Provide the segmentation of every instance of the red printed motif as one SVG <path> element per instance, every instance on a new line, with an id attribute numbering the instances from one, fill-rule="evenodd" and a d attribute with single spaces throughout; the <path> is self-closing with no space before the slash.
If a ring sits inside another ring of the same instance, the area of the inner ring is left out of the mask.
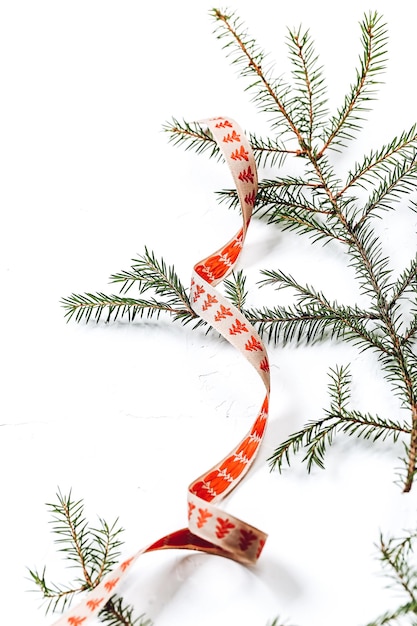
<path id="1" fill-rule="evenodd" d="M 262 350 L 263 348 L 261 343 L 253 336 L 251 336 L 251 338 L 245 345 L 245 349 L 249 351 L 255 351 Z"/>
<path id="2" fill-rule="evenodd" d="M 134 559 L 132 556 L 131 558 L 124 561 L 120 566 L 123 572 L 127 569 Z"/>
<path id="3" fill-rule="evenodd" d="M 190 520 L 191 517 L 194 509 L 196 508 L 194 504 L 190 502 L 188 502 L 188 519 Z"/>
<path id="4" fill-rule="evenodd" d="M 219 517 L 217 519 L 216 532 L 216 536 L 220 539 L 221 539 L 228 535 L 233 528 L 235 528 L 235 525 L 228 520 L 230 519 L 223 519 Z"/>
<path id="5" fill-rule="evenodd" d="M 216 297 L 211 295 L 212 294 L 207 294 L 207 298 L 203 304 L 202 309 L 204 312 L 214 304 L 219 302 L 218 301 Z"/>
<path id="6" fill-rule="evenodd" d="M 260 365 L 260 369 L 266 372 L 268 372 L 270 371 L 269 362 L 267 357 L 266 357 L 261 361 Z"/>
<path id="7" fill-rule="evenodd" d="M 245 202 L 252 207 L 254 206 L 256 197 L 256 192 L 253 190 L 251 193 L 246 195 L 245 198 Z"/>
<path id="8" fill-rule="evenodd" d="M 109 592 L 115 587 L 119 580 L 119 578 L 115 578 L 106 582 L 104 585 L 105 589 Z"/>
<path id="9" fill-rule="evenodd" d="M 242 551 L 246 551 L 250 546 L 256 538 L 256 535 L 250 530 L 241 529 L 240 532 L 241 540 L 240 538 L 239 546 Z"/>
<path id="10" fill-rule="evenodd" d="M 240 135 L 237 134 L 235 130 L 232 131 L 234 132 L 227 134 L 227 135 L 223 137 L 223 142 L 227 143 L 235 141 L 240 142 Z"/>
<path id="11" fill-rule="evenodd" d="M 215 125 L 217 129 L 218 128 L 223 128 L 227 127 L 232 128 L 232 124 L 228 121 L 226 120 L 223 122 L 219 122 Z M 223 118 L 218 118 L 221 119 Z"/>
<path id="12" fill-rule="evenodd" d="M 231 159 L 236 160 L 242 160 L 249 161 L 249 156 L 243 145 L 239 148 L 241 149 L 236 149 L 231 155 Z"/>
<path id="13" fill-rule="evenodd" d="M 219 321 L 222 319 L 226 319 L 227 316 L 233 316 L 233 314 L 230 309 L 231 308 L 228 308 L 223 305 L 221 305 L 215 316 L 215 321 Z"/>
<path id="14" fill-rule="evenodd" d="M 206 292 L 205 291 L 204 289 L 200 284 L 199 286 L 197 283 L 195 293 L 194 291 L 193 301 L 196 302 L 201 295 Z"/>
<path id="15" fill-rule="evenodd" d="M 103 602 L 104 598 L 101 598 L 97 599 L 92 599 L 86 602 L 88 608 L 92 611 L 93 611 Z"/>
<path id="16" fill-rule="evenodd" d="M 198 528 L 202 528 L 206 523 L 211 516 L 212 518 L 212 513 L 209 512 L 208 509 L 203 509 L 199 508 L 198 511 L 199 515 L 197 521 L 197 526 Z"/>
<path id="17" fill-rule="evenodd" d="M 259 543 L 258 549 L 257 551 L 256 558 L 258 559 L 262 551 L 265 544 L 265 540 L 261 539 L 260 538 Z"/>
<path id="18" fill-rule="evenodd" d="M 229 334 L 233 335 L 240 334 L 244 332 L 249 332 L 248 329 L 244 323 L 240 322 L 240 320 L 236 318 L 235 322 L 231 327 L 229 330 Z"/>
<path id="19" fill-rule="evenodd" d="M 254 174 L 252 171 L 250 166 L 248 166 L 248 168 L 240 172 L 238 176 L 239 180 L 243 182 L 249 182 L 254 183 Z"/>

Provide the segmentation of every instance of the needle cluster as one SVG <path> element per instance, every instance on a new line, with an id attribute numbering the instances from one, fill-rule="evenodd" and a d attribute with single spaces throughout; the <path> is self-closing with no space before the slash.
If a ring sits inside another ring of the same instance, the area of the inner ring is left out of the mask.
<path id="1" fill-rule="evenodd" d="M 417 532 L 415 530 L 408 532 L 403 538 L 386 537 L 381 533 L 378 547 L 379 557 L 383 567 L 385 576 L 390 580 L 388 586 L 400 594 L 404 599 L 403 603 L 395 610 L 385 612 L 366 626 L 387 626 L 395 624 L 415 624 L 417 620 L 417 565 L 413 549 L 417 536 Z"/>
<path id="2" fill-rule="evenodd" d="M 51 515 L 52 532 L 59 552 L 62 552 L 74 574 L 71 582 L 57 584 L 49 582 L 46 577 L 46 566 L 41 569 L 28 569 L 31 581 L 41 594 L 46 606 L 46 612 L 62 612 L 69 606 L 76 595 L 94 589 L 103 578 L 118 563 L 122 542 L 119 537 L 123 531 L 116 519 L 111 525 L 99 517 L 97 528 L 90 525 L 85 515 L 83 500 L 73 500 L 71 492 L 67 495 L 58 490 L 56 503 L 47 503 L 48 510 Z M 99 619 L 107 626 L 152 626 L 150 620 L 146 620 L 143 615 L 134 618 L 133 608 L 127 605 L 123 599 L 114 594 L 99 613 Z"/>

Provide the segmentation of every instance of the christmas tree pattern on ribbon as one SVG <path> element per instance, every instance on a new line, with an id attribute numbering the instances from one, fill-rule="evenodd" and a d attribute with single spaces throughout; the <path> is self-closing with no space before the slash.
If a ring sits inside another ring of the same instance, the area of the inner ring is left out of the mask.
<path id="1" fill-rule="evenodd" d="M 268 416 L 270 385 L 269 362 L 265 347 L 256 330 L 236 307 L 215 289 L 216 285 L 230 274 L 239 258 L 250 222 L 257 191 L 257 172 L 254 157 L 248 141 L 241 128 L 230 118 L 220 117 L 204 121 L 220 148 L 231 171 L 238 193 L 242 215 L 243 225 L 231 239 L 216 252 L 195 264 L 191 282 L 191 299 L 195 312 L 236 348 L 247 360 L 261 378 L 265 387 L 265 396 L 258 414 L 248 433 L 226 457 L 190 484 L 188 490 L 188 526 L 171 533 L 142 549 L 124 561 L 104 578 L 85 598 L 79 605 L 61 617 L 53 626 L 85 626 L 89 618 L 97 613 L 113 594 L 140 555 L 157 550 L 168 549 L 181 549 L 196 550 L 232 559 L 245 564 L 253 564 L 259 558 L 267 537 L 265 533 L 229 514 L 225 514 L 216 504 L 223 499 L 237 486 L 249 470 L 263 440 Z M 173 477 L 171 472 L 167 477 L 167 489 Z"/>

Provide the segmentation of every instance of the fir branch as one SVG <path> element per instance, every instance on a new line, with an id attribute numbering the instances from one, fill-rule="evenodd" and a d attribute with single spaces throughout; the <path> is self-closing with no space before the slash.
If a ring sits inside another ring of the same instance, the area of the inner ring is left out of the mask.
<path id="1" fill-rule="evenodd" d="M 259 163 L 281 165 L 288 154 L 302 158 L 305 174 L 295 177 L 286 175 L 261 181 L 255 212 L 269 223 L 278 224 L 282 231 L 289 230 L 308 235 L 313 243 L 330 241 L 342 248 L 355 272 L 360 291 L 368 301 L 367 309 L 330 300 L 321 292 L 277 271 L 264 271 L 264 283 L 290 287 L 295 291 L 296 305 L 288 307 L 263 307 L 246 311 L 251 322 L 271 341 L 314 341 L 330 337 L 353 342 L 361 350 L 372 349 L 376 351 L 385 377 L 410 413 L 411 433 L 404 490 L 409 491 L 416 471 L 417 457 L 417 359 L 414 348 L 417 332 L 417 303 L 410 298 L 412 309 L 405 312 L 411 318 L 406 322 L 399 300 L 417 292 L 415 258 L 395 281 L 389 258 L 373 227 L 372 218 L 417 187 L 417 169 L 415 165 L 417 145 L 416 126 L 402 133 L 355 165 L 344 182 L 338 179 L 326 148 L 341 148 L 360 128 L 368 102 L 375 97 L 375 89 L 386 60 L 386 29 L 378 12 L 367 13 L 361 23 L 363 52 L 356 75 L 342 106 L 323 129 L 325 94 L 322 72 L 308 31 L 291 30 L 288 41 L 296 88 L 291 90 L 287 83 L 273 78 L 272 69 L 265 68 L 265 54 L 248 34 L 237 17 L 214 9 L 212 14 L 217 24 L 216 32 L 241 75 L 252 80 L 249 86 L 260 109 L 272 115 L 272 123 L 280 136 L 264 140 L 250 135 Z M 173 269 L 147 251 L 144 256 L 134 261 L 132 268 L 111 278 L 121 285 L 121 296 L 107 296 L 101 294 L 73 295 L 63 301 L 68 316 L 78 320 L 99 319 L 105 311 L 108 320 L 125 316 L 132 321 L 136 316 L 157 317 L 163 312 L 180 321 L 201 323 L 193 312 L 187 293 Z M 173 141 L 217 157 L 212 138 L 199 124 L 181 123 L 174 119 L 167 130 L 171 131 Z M 229 296 L 241 309 L 244 305 L 244 286 L 237 277 L 225 286 Z M 136 284 L 140 294 L 149 289 L 154 295 L 147 299 L 126 298 L 126 292 Z M 358 198 L 352 195 L 355 187 L 370 188 L 368 200 L 361 208 Z M 225 190 L 219 197 L 233 207 L 238 203 L 236 191 Z M 287 133 L 296 140 L 297 150 L 289 149 L 279 138 Z M 335 431 L 326 417 L 329 437 L 319 437 L 323 446 Z M 321 134 L 323 142 L 320 152 L 312 143 Z M 353 420 L 361 418 L 351 412 Z"/>
<path id="2" fill-rule="evenodd" d="M 296 125 L 300 130 L 309 146 L 313 146 L 314 137 L 320 129 L 326 112 L 326 89 L 323 76 L 323 68 L 318 65 L 318 57 L 315 51 L 313 42 L 308 31 L 302 32 L 301 27 L 296 30 L 288 30 L 287 42 L 289 50 L 290 59 L 293 65 L 292 75 L 295 80 L 296 91 L 290 104 Z"/>
<path id="3" fill-rule="evenodd" d="M 216 142 L 213 138 L 209 130 L 205 129 L 202 125 L 197 122 L 188 123 L 185 119 L 182 122 L 173 117 L 171 121 L 164 123 L 161 129 L 169 134 L 169 142 L 176 146 L 184 146 L 186 150 L 193 150 L 198 154 L 202 154 L 208 152 L 210 158 L 215 157 L 219 159 L 222 158 L 221 152 Z"/>
<path id="4" fill-rule="evenodd" d="M 288 288 L 294 289 L 298 303 L 298 312 L 316 316 L 319 326 L 334 326 L 333 335 L 337 337 L 342 336 L 364 350 L 374 347 L 382 356 L 393 357 L 393 352 L 386 339 L 380 336 L 373 330 L 367 330 L 366 321 L 381 319 L 377 311 L 365 312 L 356 307 L 343 306 L 335 302 L 330 302 L 322 292 L 317 291 L 311 286 L 299 284 L 293 277 L 281 271 L 264 270 L 260 273 L 266 277 L 258 284 L 263 285 L 275 285 L 277 289 Z"/>
<path id="5" fill-rule="evenodd" d="M 120 547 L 122 543 L 119 537 L 124 530 L 117 525 L 117 520 L 110 525 L 99 517 L 100 526 L 96 528 L 90 527 L 84 513 L 84 505 L 82 500 L 73 500 L 71 490 L 67 496 L 63 494 L 59 489 L 57 493 L 57 503 L 48 503 L 47 506 L 51 516 L 52 531 L 55 536 L 54 542 L 59 546 L 58 551 L 63 552 L 71 567 L 78 571 L 73 583 L 69 584 L 47 583 L 46 578 L 46 568 L 44 567 L 41 574 L 37 569 L 28 569 L 32 580 L 46 601 L 46 612 L 51 611 L 63 610 L 69 605 L 76 594 L 93 589 L 100 583 L 106 573 L 112 569 L 120 555 Z"/>
<path id="6" fill-rule="evenodd" d="M 395 442 L 401 434 L 411 434 L 411 429 L 405 427 L 398 422 L 383 419 L 379 417 L 357 411 L 350 411 L 343 415 L 330 413 L 318 420 L 309 422 L 301 429 L 293 434 L 276 448 L 268 460 L 271 468 L 281 471 L 284 463 L 291 464 L 290 455 L 295 455 L 302 449 L 306 451 L 302 461 L 307 463 L 307 469 L 309 473 L 315 465 L 324 469 L 324 459 L 328 446 L 332 446 L 335 435 L 340 432 L 350 436 L 355 436 L 375 442 L 380 439 L 384 441 L 390 436 Z"/>
<path id="7" fill-rule="evenodd" d="M 399 541 L 391 539 L 386 542 L 383 536 L 380 537 L 380 546 L 381 560 L 383 564 L 391 569 L 389 576 L 392 580 L 394 585 L 398 586 L 407 593 L 411 601 L 417 606 L 417 595 L 416 591 L 417 579 L 417 571 L 411 567 L 408 558 L 412 548 L 412 540 L 416 538 L 415 534 Z"/>
<path id="8" fill-rule="evenodd" d="M 382 308 L 387 315 L 388 305 L 386 295 L 389 289 L 392 271 L 389 267 L 389 261 L 387 256 L 383 254 L 382 244 L 379 237 L 376 235 L 368 222 L 363 222 L 359 228 L 357 228 L 347 222 L 343 216 L 341 219 L 352 238 L 352 244 L 350 247 L 350 254 L 352 258 L 351 266 L 355 269 L 361 291 L 365 295 L 369 296 L 375 303 L 375 307 L 379 309 Z"/>
<path id="9" fill-rule="evenodd" d="M 65 497 L 59 490 L 57 494 L 58 504 L 48 503 L 47 505 L 52 515 L 53 532 L 57 537 L 54 542 L 61 546 L 58 551 L 65 552 L 66 558 L 75 563 L 74 567 L 81 569 L 83 582 L 90 588 L 94 587 L 97 580 L 94 576 L 94 567 L 96 564 L 96 552 L 84 513 L 84 506 L 82 500 L 76 501 L 72 500 L 71 492 Z M 120 545 L 118 541 L 115 547 Z"/>
<path id="10" fill-rule="evenodd" d="M 405 296 L 407 292 L 411 290 L 415 290 L 417 286 L 417 253 L 415 258 L 411 260 L 409 267 L 402 271 L 394 286 L 388 306 L 391 310 L 399 299 Z"/>
<path id="11" fill-rule="evenodd" d="M 120 293 L 127 293 L 135 284 L 140 294 L 151 290 L 159 298 L 152 297 L 148 299 L 137 299 L 120 295 L 107 295 L 101 292 L 96 293 L 74 294 L 61 300 L 61 304 L 66 311 L 65 317 L 69 320 L 74 317 L 75 321 L 79 322 L 83 320 L 88 323 L 92 318 L 98 323 L 105 312 L 107 322 L 113 321 L 126 317 L 130 321 L 134 321 L 136 317 L 150 319 L 154 317 L 158 319 L 161 313 L 168 313 L 176 321 L 180 321 L 185 324 L 197 318 L 193 310 L 186 290 L 172 266 L 167 266 L 164 259 L 158 260 L 153 252 L 145 248 L 145 253 L 132 261 L 133 265 L 130 270 L 115 274 L 110 277 L 111 282 L 121 284 Z M 201 323 L 198 319 L 196 325 Z"/>
<path id="12" fill-rule="evenodd" d="M 379 186 L 375 188 L 368 201 L 363 208 L 361 217 L 355 225 L 353 229 L 357 230 L 363 224 L 368 217 L 378 209 L 387 210 L 392 209 L 394 203 L 399 201 L 401 194 L 407 194 L 414 190 L 417 179 L 417 166 L 414 153 L 412 160 L 405 159 L 395 165 L 392 170 L 388 171 L 387 175 L 381 178 Z"/>
<path id="13" fill-rule="evenodd" d="M 281 227 L 283 231 L 295 231 L 301 234 L 305 234 L 309 235 L 314 243 L 321 242 L 327 242 L 331 240 L 344 241 L 342 233 L 328 227 L 330 226 L 317 218 L 315 214 L 308 209 L 301 206 L 295 206 L 289 201 L 286 202 L 281 199 L 278 203 L 274 203 L 269 196 L 266 201 L 261 195 L 255 212 L 261 219 L 265 219 L 268 224 L 277 224 Z"/>
<path id="14" fill-rule="evenodd" d="M 410 153 L 414 155 L 417 139 L 417 126 L 413 125 L 409 130 L 402 133 L 388 144 L 383 146 L 378 150 L 369 152 L 371 153 L 364 157 L 362 163 L 356 163 L 354 169 L 350 171 L 345 186 L 338 192 L 341 197 L 347 190 L 356 185 L 361 186 L 373 182 L 374 177 L 380 177 L 379 170 L 385 171 L 388 164 L 396 164 L 399 159 L 409 159 Z"/>
<path id="15" fill-rule="evenodd" d="M 321 184 L 304 181 L 298 178 L 288 177 L 281 179 L 265 179 L 260 182 L 254 212 L 260 219 L 265 219 L 268 224 L 278 223 L 285 230 L 295 230 L 303 234 L 309 234 L 314 242 L 334 239 L 343 243 L 348 243 L 342 230 L 337 223 L 331 225 L 323 219 L 334 214 L 330 203 L 326 205 L 326 200 L 317 197 L 318 192 L 322 186 Z M 239 199 L 236 190 L 230 189 L 217 192 L 220 203 L 226 202 L 229 208 L 236 209 L 239 205 Z"/>
<path id="16" fill-rule="evenodd" d="M 372 314 L 362 311 L 358 307 L 343 309 L 339 308 L 337 313 L 330 311 L 318 311 L 316 307 L 296 306 L 284 307 L 278 306 L 271 308 L 266 307 L 249 309 L 245 310 L 245 314 L 249 321 L 255 326 L 262 337 L 275 344 L 281 343 L 285 345 L 290 342 L 312 344 L 326 338 L 335 339 L 352 338 L 359 338 L 365 342 L 371 341 L 375 348 L 380 349 L 379 340 L 368 332 L 365 325 L 371 320 L 378 319 Z M 349 317 L 350 333 L 348 325 L 344 322 Z"/>
<path id="17" fill-rule="evenodd" d="M 417 338 L 417 311 L 415 311 L 412 319 L 407 329 L 406 330 L 402 339 L 402 346 L 404 346 Z"/>
<path id="18" fill-rule="evenodd" d="M 414 544 L 417 538 L 417 531 L 411 531 L 403 538 L 385 538 L 381 533 L 378 548 L 380 560 L 385 570 L 385 574 L 391 582 L 389 586 L 398 589 L 408 600 L 395 610 L 385 612 L 375 620 L 366 626 L 380 626 L 394 624 L 398 623 L 399 619 L 404 616 L 408 616 L 413 620 L 412 623 L 416 624 L 417 604 L 417 570 L 415 562 L 412 562 Z"/>
<path id="19" fill-rule="evenodd" d="M 330 203 L 323 202 L 319 202 L 317 196 L 317 192 L 323 185 L 316 183 L 310 183 L 302 179 L 293 177 L 288 177 L 279 179 L 264 179 L 259 184 L 257 200 L 257 211 L 262 206 L 268 204 L 275 206 L 278 212 L 281 204 L 287 208 L 299 209 L 318 215 L 328 216 L 333 214 L 333 209 Z"/>
<path id="20" fill-rule="evenodd" d="M 305 152 L 305 142 L 300 131 L 295 124 L 287 107 L 286 99 L 289 89 L 288 85 L 281 80 L 273 78 L 271 68 L 264 70 L 265 54 L 248 33 L 239 18 L 233 13 L 228 15 L 215 8 L 211 13 L 217 23 L 216 33 L 219 40 L 227 40 L 223 47 L 231 58 L 233 63 L 239 70 L 240 77 L 248 77 L 252 80 L 246 89 L 256 91 L 253 100 L 264 113 L 272 114 L 273 128 L 281 134 L 290 133 L 295 136 L 300 147 L 299 155 Z"/>
<path id="21" fill-rule="evenodd" d="M 276 200 L 282 199 L 286 206 L 290 206 L 299 207 L 311 212 L 326 215 L 333 213 L 331 207 L 327 208 L 316 202 L 313 192 L 321 186 L 316 183 L 310 183 L 300 178 L 290 177 L 276 179 L 264 179 L 259 182 L 257 200 L 258 211 L 260 205 L 267 204 L 274 204 Z M 236 189 L 228 189 L 218 192 L 220 203 L 227 199 L 229 202 L 229 208 L 237 208 L 239 205 L 239 200 Z"/>
<path id="22" fill-rule="evenodd" d="M 330 381 L 328 388 L 330 399 L 331 400 L 329 412 L 338 415 L 346 415 L 348 410 L 347 406 L 350 399 L 351 391 L 351 376 L 349 368 L 346 366 L 335 367 L 337 368 L 331 368 L 329 373 Z"/>
<path id="23" fill-rule="evenodd" d="M 167 266 L 163 258 L 159 260 L 155 256 L 154 252 L 150 251 L 145 246 L 145 253 L 137 258 L 132 260 L 133 264 L 130 272 L 122 272 L 111 276 L 109 280 L 113 283 L 123 283 L 119 293 L 126 293 L 135 283 L 139 289 L 139 293 L 143 293 L 151 289 L 158 295 L 165 296 L 168 298 L 168 302 L 178 306 L 178 305 L 191 308 L 190 304 L 186 291 L 174 269 L 173 266 Z"/>
<path id="24" fill-rule="evenodd" d="M 186 323 L 196 317 L 187 309 L 177 309 L 163 302 L 152 298 L 148 300 L 138 299 L 123 297 L 113 294 L 108 295 L 101 292 L 94 293 L 74 294 L 61 300 L 61 304 L 66 311 L 65 316 L 68 321 L 73 318 L 78 322 L 84 321 L 87 323 L 92 319 L 98 323 L 102 318 L 104 313 L 106 314 L 105 323 L 119 319 L 127 318 L 129 322 L 133 322 L 137 317 L 150 319 L 156 317 L 157 320 L 162 312 L 168 313 L 176 319 L 181 319 Z"/>
<path id="25" fill-rule="evenodd" d="M 347 244 L 346 236 L 337 222 L 331 223 L 330 218 L 334 211 L 330 203 L 319 196 L 322 184 L 306 182 L 300 184 L 298 179 L 283 179 L 282 184 L 276 184 L 276 181 L 261 181 L 256 203 L 255 214 L 262 219 L 266 219 L 269 224 L 279 224 L 283 230 L 294 230 L 302 234 L 307 234 L 312 238 L 313 242 L 335 240 Z"/>
<path id="26" fill-rule="evenodd" d="M 118 562 L 120 554 L 120 547 L 123 543 L 116 538 L 123 532 L 123 528 L 117 527 L 118 522 L 117 518 L 110 526 L 104 519 L 99 518 L 100 526 L 97 528 L 90 528 L 91 546 L 90 545 L 91 555 L 91 561 L 92 577 L 99 582 Z"/>
<path id="27" fill-rule="evenodd" d="M 37 569 L 27 568 L 32 582 L 37 586 L 37 591 L 41 592 L 43 600 L 45 601 L 46 605 L 45 613 L 60 611 L 63 612 L 71 603 L 74 596 L 89 589 L 88 584 L 76 584 L 72 587 L 67 585 L 57 584 L 51 582 L 47 582 L 46 577 L 46 567 L 44 567 L 41 574 Z"/>
<path id="28" fill-rule="evenodd" d="M 394 624 L 398 624 L 400 619 L 404 616 L 410 617 L 410 614 L 414 615 L 417 611 L 417 604 L 412 602 L 408 602 L 398 607 L 395 611 L 388 611 L 381 615 L 376 620 L 369 623 L 365 626 L 390 626 Z M 410 626 L 416 626 L 416 618 L 412 616 L 413 621 L 410 623 L 409 621 Z"/>
<path id="29" fill-rule="evenodd" d="M 289 190 L 311 190 L 313 191 L 318 188 L 322 187 L 322 185 L 315 183 L 311 183 L 300 177 L 288 176 L 286 177 L 282 177 L 278 179 L 264 179 L 259 182 L 258 190 L 266 190 L 271 189 L 276 190 L 280 189 Z M 309 208 L 313 211 L 328 214 L 332 212 L 318 205 L 314 205 Z"/>
<path id="30" fill-rule="evenodd" d="M 410 446 L 407 448 L 408 456 L 407 473 L 404 485 L 403 492 L 410 492 L 413 482 L 414 478 L 417 472 L 417 402 L 414 400 L 411 404 L 411 411 L 412 425 Z M 414 394 L 414 386 L 412 390 Z"/>
<path id="31" fill-rule="evenodd" d="M 329 374 L 331 381 L 328 388 L 331 402 L 324 418 L 309 422 L 300 430 L 294 433 L 285 441 L 278 446 L 268 460 L 272 469 L 282 470 L 284 462 L 289 466 L 291 462 L 291 455 L 297 454 L 301 449 L 305 450 L 305 455 L 302 461 L 307 463 L 307 469 L 310 473 L 314 465 L 324 469 L 324 460 L 328 445 L 332 445 L 335 435 L 340 432 L 349 436 L 354 436 L 375 442 L 379 440 L 385 441 L 389 436 L 395 443 L 401 435 L 411 434 L 411 429 L 395 421 L 385 419 L 355 410 L 348 410 L 347 406 L 350 396 L 350 374 L 348 368 L 344 367 L 331 369 Z"/>
<path id="32" fill-rule="evenodd" d="M 121 543 L 119 536 L 124 531 L 118 524 L 117 520 L 111 524 L 99 517 L 99 528 L 90 527 L 84 513 L 84 504 L 82 500 L 73 500 L 71 493 L 64 495 L 58 490 L 56 503 L 46 504 L 52 516 L 51 522 L 54 535 L 56 535 L 55 542 L 71 564 L 70 566 L 80 570 L 81 575 L 76 577 L 72 584 L 61 585 L 47 582 L 45 577 L 46 567 L 40 572 L 36 569 L 28 569 L 32 581 L 46 602 L 46 612 L 64 611 L 71 603 L 75 595 L 95 588 L 119 560 Z M 144 619 L 144 614 L 134 618 L 134 609 L 118 596 L 112 596 L 99 613 L 99 619 L 108 626 L 152 626 L 152 621 Z"/>
<path id="33" fill-rule="evenodd" d="M 247 294 L 246 288 L 245 286 L 246 282 L 246 278 L 241 270 L 237 272 L 233 272 L 230 278 L 224 280 L 225 293 L 235 307 L 242 311 L 245 305 Z"/>
<path id="34" fill-rule="evenodd" d="M 412 425 L 407 468 L 407 474 L 404 485 L 404 492 L 410 491 L 416 471 L 417 459 L 417 385 L 415 373 L 410 366 L 410 359 L 407 358 L 408 348 L 403 342 L 398 331 L 398 321 L 395 316 L 395 311 L 390 309 L 387 294 L 390 286 L 389 282 L 392 272 L 388 267 L 388 259 L 382 253 L 382 248 L 379 240 L 370 228 L 368 223 L 364 223 L 356 231 L 339 210 L 337 216 L 353 240 L 350 250 L 353 261 L 352 264 L 356 271 L 362 291 L 372 297 L 374 302 L 373 309 L 379 313 L 381 321 L 380 327 L 391 347 L 380 359 L 388 381 L 392 383 L 396 392 L 403 397 L 403 404 L 410 408 Z"/>
<path id="35" fill-rule="evenodd" d="M 254 156 L 258 167 L 282 167 L 288 155 L 300 156 L 300 151 L 288 149 L 283 142 L 276 138 L 266 138 L 260 137 L 251 131 L 248 135 L 250 144 L 254 153 Z"/>
<path id="36" fill-rule="evenodd" d="M 115 595 L 109 600 L 99 614 L 100 621 L 102 622 L 107 626 L 152 626 L 153 622 L 145 617 L 144 613 L 134 618 L 134 609 L 130 606 L 125 604 L 124 599 Z"/>
<path id="37" fill-rule="evenodd" d="M 331 120 L 329 129 L 323 136 L 323 145 L 316 158 L 320 158 L 329 147 L 336 149 L 345 146 L 347 141 L 352 139 L 354 135 L 361 127 L 365 112 L 369 110 L 368 103 L 375 98 L 376 92 L 375 87 L 379 82 L 378 77 L 384 71 L 387 53 L 386 49 L 387 37 L 386 28 L 376 10 L 366 15 L 361 23 L 363 55 L 359 58 L 359 67 L 356 72 L 356 80 L 351 86 L 342 106 Z"/>
<path id="38" fill-rule="evenodd" d="M 221 152 L 210 131 L 206 129 L 198 122 L 188 122 L 184 120 L 181 122 L 175 118 L 163 124 L 162 128 L 169 136 L 169 142 L 177 146 L 182 146 L 187 150 L 193 150 L 198 154 L 208 153 L 209 158 L 223 159 Z M 297 155 L 300 151 L 287 149 L 279 139 L 265 138 L 260 137 L 254 133 L 247 133 L 254 155 L 256 162 L 259 167 L 267 167 L 282 166 L 287 155 Z"/>
<path id="39" fill-rule="evenodd" d="M 352 265 L 356 271 L 362 291 L 373 299 L 373 309 L 379 313 L 381 321 L 380 328 L 385 335 L 391 347 L 382 355 L 381 362 L 389 380 L 404 398 L 404 404 L 410 408 L 412 415 L 412 428 L 407 475 L 403 491 L 410 491 L 416 470 L 417 456 L 417 391 L 416 380 L 410 368 L 406 353 L 406 348 L 398 332 L 397 321 L 389 307 L 387 292 L 389 288 L 389 279 L 393 271 L 388 268 L 388 259 L 382 253 L 381 243 L 369 226 L 367 222 L 362 224 L 360 228 L 356 229 L 339 208 L 330 189 L 327 193 L 334 203 L 337 217 L 351 238 L 350 253 L 353 260 Z M 320 167 L 315 159 L 311 159 L 319 175 Z"/>

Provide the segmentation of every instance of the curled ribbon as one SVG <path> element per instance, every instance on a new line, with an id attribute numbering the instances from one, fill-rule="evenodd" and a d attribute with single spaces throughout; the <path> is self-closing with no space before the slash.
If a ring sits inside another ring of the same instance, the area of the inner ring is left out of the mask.
<path id="1" fill-rule="evenodd" d="M 265 347 L 257 332 L 240 311 L 215 288 L 234 268 L 241 252 L 251 218 L 257 192 L 257 170 L 252 150 L 246 137 L 237 123 L 229 118 L 220 117 L 202 121 L 207 125 L 224 156 L 231 171 L 238 194 L 243 220 L 243 226 L 230 241 L 217 251 L 194 266 L 191 283 L 191 300 L 194 311 L 243 354 L 258 373 L 265 387 L 266 392 L 260 411 L 249 432 L 227 456 L 208 471 L 191 483 L 188 488 L 188 526 L 170 534 L 140 550 L 107 575 L 98 586 L 89 592 L 81 603 L 61 617 L 53 626 L 84 626 L 88 619 L 99 612 L 113 594 L 130 568 L 139 556 L 147 552 L 164 549 L 185 549 L 201 551 L 229 558 L 244 564 L 256 563 L 268 536 L 256 528 L 222 511 L 216 505 L 234 489 L 250 469 L 262 441 L 267 424 L 270 387 L 269 360 Z"/>

